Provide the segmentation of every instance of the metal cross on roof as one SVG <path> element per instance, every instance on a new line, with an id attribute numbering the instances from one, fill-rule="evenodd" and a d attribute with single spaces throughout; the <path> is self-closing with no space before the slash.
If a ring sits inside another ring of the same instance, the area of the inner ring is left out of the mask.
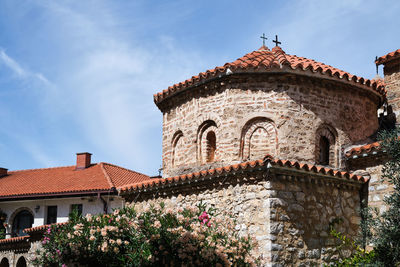
<path id="1" fill-rule="evenodd" d="M 280 46 L 278 45 L 282 43 L 278 41 L 278 37 L 276 34 L 275 38 L 276 39 L 271 42 L 274 42 L 276 46 Z"/>
<path id="2" fill-rule="evenodd" d="M 262 36 L 259 37 L 262 39 L 263 39 L 263 46 L 265 46 L 265 40 L 269 39 L 266 37 L 265 36 L 264 32 Z"/>
<path id="3" fill-rule="evenodd" d="M 378 64 L 376 63 L 378 59 L 377 55 L 375 59 L 376 67 L 376 73 L 378 76 Z"/>

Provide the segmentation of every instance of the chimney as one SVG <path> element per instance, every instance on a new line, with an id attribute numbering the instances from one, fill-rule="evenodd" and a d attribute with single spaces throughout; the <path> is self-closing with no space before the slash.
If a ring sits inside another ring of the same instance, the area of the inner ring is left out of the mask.
<path id="1" fill-rule="evenodd" d="M 82 169 L 88 168 L 91 164 L 91 156 L 92 154 L 87 152 L 84 152 L 80 153 L 75 154 L 77 155 L 76 168 L 77 170 Z"/>
<path id="2" fill-rule="evenodd" d="M 8 170 L 9 169 L 4 168 L 1 168 L 0 166 L 0 177 L 6 176 L 8 173 L 7 174 Z"/>

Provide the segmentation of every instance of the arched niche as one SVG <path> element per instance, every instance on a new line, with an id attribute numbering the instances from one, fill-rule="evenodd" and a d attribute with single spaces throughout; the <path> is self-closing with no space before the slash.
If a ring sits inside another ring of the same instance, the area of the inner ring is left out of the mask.
<path id="1" fill-rule="evenodd" d="M 21 256 L 18 260 L 16 266 L 17 267 L 26 267 L 27 265 L 27 263 L 25 257 Z"/>
<path id="2" fill-rule="evenodd" d="M 183 133 L 180 129 L 173 135 L 172 142 L 172 167 L 176 167 L 180 166 L 184 164 L 185 156 L 185 145 Z"/>
<path id="3" fill-rule="evenodd" d="M 337 147 L 337 131 L 331 126 L 327 124 L 323 124 L 316 130 L 315 149 L 315 160 L 316 164 L 321 165 L 333 167 L 337 167 L 338 150 Z"/>
<path id="4" fill-rule="evenodd" d="M 16 210 L 11 217 L 9 221 L 11 222 L 11 230 L 12 236 L 23 236 L 28 235 L 22 231 L 27 228 L 31 228 L 33 224 L 34 218 L 33 212 L 28 208 L 23 207 Z"/>
<path id="5" fill-rule="evenodd" d="M 9 262 L 8 258 L 4 257 L 1 261 L 0 263 L 0 267 L 9 267 L 10 265 L 9 266 Z"/>
<path id="6" fill-rule="evenodd" d="M 217 160 L 216 156 L 218 140 L 217 139 L 217 124 L 212 120 L 207 120 L 202 123 L 199 127 L 197 133 L 197 157 L 198 161 L 202 164 L 209 163 L 213 162 Z"/>
<path id="7" fill-rule="evenodd" d="M 270 119 L 263 117 L 257 117 L 250 120 L 246 123 L 242 129 L 241 137 L 240 150 L 239 154 L 242 160 L 249 160 L 260 159 L 268 154 L 274 156 L 276 155 L 277 147 L 278 143 L 277 138 L 277 132 L 276 128 L 274 124 Z"/>

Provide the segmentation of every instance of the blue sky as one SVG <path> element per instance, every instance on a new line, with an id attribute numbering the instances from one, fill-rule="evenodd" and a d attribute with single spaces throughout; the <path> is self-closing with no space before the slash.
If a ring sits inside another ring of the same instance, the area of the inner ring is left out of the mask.
<path id="1" fill-rule="evenodd" d="M 164 1 L 137 0 L 133 1 L 32 1 L 0 0 L 0 166 L 12 170 L 58 166 L 75 164 L 75 153 L 86 151 L 93 153 L 93 160 L 112 163 L 152 175 L 156 174 L 161 164 L 162 115 L 153 102 L 153 94 L 203 71 L 236 59 L 260 47 L 262 43 L 259 37 L 264 32 L 270 39 L 266 44 L 272 48 L 271 38 L 278 34 L 282 42 L 281 46 L 287 53 L 314 59 L 366 78 L 373 78 L 375 74 L 374 58 L 400 48 L 400 1 L 352 1 L 348 0 L 332 1 L 311 0 L 293 1 Z"/>

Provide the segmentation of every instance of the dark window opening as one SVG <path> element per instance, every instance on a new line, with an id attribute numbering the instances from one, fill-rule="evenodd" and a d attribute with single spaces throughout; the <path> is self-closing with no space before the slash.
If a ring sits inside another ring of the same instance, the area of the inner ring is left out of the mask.
<path id="1" fill-rule="evenodd" d="M 207 141 L 206 146 L 206 156 L 207 154 L 206 160 L 207 162 L 211 162 L 214 161 L 215 152 L 216 148 L 216 137 L 214 132 L 212 131 L 211 131 L 207 133 L 206 140 Z"/>
<path id="2" fill-rule="evenodd" d="M 24 257 L 20 257 L 18 261 L 17 262 L 16 267 L 26 267 L 27 265 L 27 263 Z"/>
<path id="3" fill-rule="evenodd" d="M 75 212 L 74 211 L 78 213 L 76 214 L 80 216 L 81 214 L 82 216 L 82 211 L 83 207 L 82 204 L 72 204 L 71 207 L 71 212 Z"/>
<path id="4" fill-rule="evenodd" d="M 31 228 L 34 220 L 33 216 L 29 211 L 25 210 L 23 210 L 16 215 L 13 221 L 12 230 L 12 236 L 16 237 L 17 236 L 23 236 L 28 235 L 22 231 L 27 228 Z"/>
<path id="5" fill-rule="evenodd" d="M 0 263 L 0 267 L 9 267 L 9 262 L 7 258 L 3 258 L 1 262 Z"/>
<path id="6" fill-rule="evenodd" d="M 324 165 L 329 165 L 329 150 L 330 146 L 328 138 L 327 138 L 323 136 L 320 138 L 319 149 L 320 147 L 319 160 L 319 164 Z"/>
<path id="7" fill-rule="evenodd" d="M 57 206 L 48 206 L 47 209 L 47 215 L 46 224 L 52 224 L 57 222 Z"/>

